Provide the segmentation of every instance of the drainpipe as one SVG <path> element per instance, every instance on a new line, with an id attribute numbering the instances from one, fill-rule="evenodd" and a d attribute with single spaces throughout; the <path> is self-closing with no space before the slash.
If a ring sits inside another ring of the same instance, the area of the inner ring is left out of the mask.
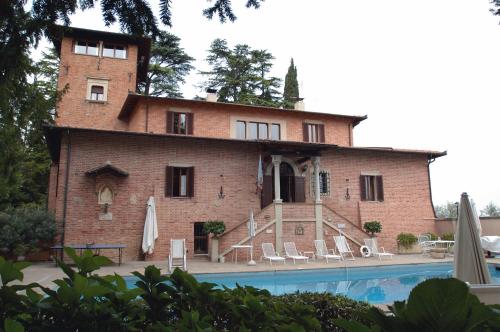
<path id="1" fill-rule="evenodd" d="M 433 213 L 435 219 L 436 218 L 437 218 L 433 202 L 432 191 L 431 183 L 430 170 L 430 164 L 434 162 L 435 160 L 436 159 L 431 156 L 433 155 L 429 155 L 428 157 L 427 164 L 428 177 L 429 189 L 429 195 Z"/>
<path id="2" fill-rule="evenodd" d="M 71 146 L 70 130 L 68 128 L 67 132 L 67 136 L 66 167 L 65 181 L 64 188 L 65 188 L 64 193 L 64 197 L 63 214 L 62 227 L 61 244 L 64 248 L 65 238 L 65 229 L 67 214 L 68 187 L 70 168 Z M 64 252 L 63 250 L 62 257 L 63 259 Z"/>

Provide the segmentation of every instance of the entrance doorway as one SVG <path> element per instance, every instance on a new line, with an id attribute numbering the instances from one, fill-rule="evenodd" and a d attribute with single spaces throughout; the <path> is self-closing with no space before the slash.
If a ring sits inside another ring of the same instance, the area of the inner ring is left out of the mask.
<path id="1" fill-rule="evenodd" d="M 207 234 L 203 231 L 204 227 L 204 223 L 202 222 L 198 222 L 194 223 L 194 255 L 208 255 L 208 234 Z"/>
<path id="2" fill-rule="evenodd" d="M 293 168 L 287 162 L 282 162 L 280 165 L 280 190 L 281 198 L 283 202 L 295 202 L 295 177 Z M 272 177 L 272 182 L 273 186 L 272 191 L 273 195 L 273 199 L 275 199 L 274 194 L 274 171 Z"/>

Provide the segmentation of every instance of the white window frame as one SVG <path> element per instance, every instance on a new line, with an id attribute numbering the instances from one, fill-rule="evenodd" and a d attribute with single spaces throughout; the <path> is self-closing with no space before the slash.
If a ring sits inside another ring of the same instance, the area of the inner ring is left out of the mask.
<path id="1" fill-rule="evenodd" d="M 108 89 L 109 81 L 108 79 L 104 79 L 88 78 L 87 81 L 87 87 L 86 100 L 90 102 L 100 103 L 107 102 L 108 98 Z M 101 86 L 103 89 L 103 99 L 101 100 L 93 100 L 91 97 L 91 92 L 92 86 Z"/>

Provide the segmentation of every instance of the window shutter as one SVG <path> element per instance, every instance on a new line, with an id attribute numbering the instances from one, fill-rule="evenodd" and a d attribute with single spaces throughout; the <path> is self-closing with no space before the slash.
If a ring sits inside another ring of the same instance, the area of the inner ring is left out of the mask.
<path id="1" fill-rule="evenodd" d="M 305 178 L 303 177 L 295 177 L 295 202 L 305 202 Z"/>
<path id="2" fill-rule="evenodd" d="M 361 175 L 360 178 L 359 183 L 360 181 L 360 195 L 361 201 L 366 201 L 367 199 L 366 182 L 366 176 Z"/>
<path id="3" fill-rule="evenodd" d="M 188 185 L 188 189 L 187 196 L 190 197 L 194 197 L 194 167 L 189 167 L 187 171 Z"/>
<path id="4" fill-rule="evenodd" d="M 187 123 L 187 134 L 189 135 L 193 135 L 194 118 L 194 114 L 192 113 L 186 113 Z"/>
<path id="5" fill-rule="evenodd" d="M 324 124 L 319 124 L 318 127 L 318 136 L 320 144 L 325 142 L 325 133 Z"/>
<path id="6" fill-rule="evenodd" d="M 273 199 L 273 185 L 272 176 L 264 176 L 263 179 L 263 188 L 261 196 L 261 208 L 264 208 L 272 203 Z"/>
<path id="7" fill-rule="evenodd" d="M 384 201 L 384 194 L 383 183 L 382 176 L 378 176 L 376 177 L 377 187 L 377 197 L 378 201 Z"/>
<path id="8" fill-rule="evenodd" d="M 303 138 L 304 142 L 309 142 L 309 141 L 308 124 L 304 122 L 303 125 Z"/>
<path id="9" fill-rule="evenodd" d="M 173 183 L 173 167 L 167 166 L 166 169 L 165 188 L 165 196 L 168 197 L 172 197 Z"/>
<path id="10" fill-rule="evenodd" d="M 174 112 L 172 112 L 168 111 L 166 115 L 166 132 L 169 133 L 173 133 L 173 120 Z"/>

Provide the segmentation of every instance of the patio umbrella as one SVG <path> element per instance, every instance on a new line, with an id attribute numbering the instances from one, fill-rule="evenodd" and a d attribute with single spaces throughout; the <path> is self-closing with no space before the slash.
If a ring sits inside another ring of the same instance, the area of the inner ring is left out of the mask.
<path id="1" fill-rule="evenodd" d="M 142 244 L 142 251 L 146 254 L 152 254 L 154 249 L 154 243 L 158 236 L 157 217 L 156 219 L 155 204 L 154 197 L 150 196 L 148 200 L 147 205 L 146 219 L 145 220 L 143 237 Z"/>
<path id="2" fill-rule="evenodd" d="M 473 284 L 486 284 L 491 283 L 491 279 L 481 245 L 479 234 L 480 230 L 479 225 L 479 220 L 471 204 L 467 193 L 463 193 L 461 197 L 457 227 L 455 236 L 454 259 L 454 277 L 466 282 Z"/>
<path id="3" fill-rule="evenodd" d="M 251 243 L 250 254 L 250 260 L 248 263 L 248 265 L 256 265 L 256 263 L 253 259 L 253 242 L 255 235 L 255 222 L 253 214 L 253 210 L 251 208 L 250 212 L 249 221 L 249 235 Z"/>

